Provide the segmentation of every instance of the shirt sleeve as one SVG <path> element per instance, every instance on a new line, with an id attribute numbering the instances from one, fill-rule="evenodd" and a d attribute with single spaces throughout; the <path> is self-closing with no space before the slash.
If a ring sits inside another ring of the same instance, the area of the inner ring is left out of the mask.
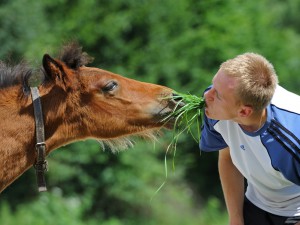
<path id="1" fill-rule="evenodd" d="M 228 146 L 224 140 L 220 133 L 219 133 L 214 129 L 214 125 L 220 121 L 216 120 L 213 120 L 206 117 L 206 115 L 204 115 L 204 119 L 202 128 L 201 129 L 201 137 L 199 147 L 201 151 L 209 152 L 216 151 L 226 148 Z"/>

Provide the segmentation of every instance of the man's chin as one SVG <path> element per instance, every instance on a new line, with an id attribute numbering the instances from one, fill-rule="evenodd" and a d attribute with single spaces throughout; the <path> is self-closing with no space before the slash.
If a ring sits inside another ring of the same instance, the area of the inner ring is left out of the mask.
<path id="1" fill-rule="evenodd" d="M 215 120 L 219 120 L 218 119 L 214 117 L 211 113 L 207 112 L 209 111 L 205 109 L 205 114 L 207 118 Z"/>
<path id="2" fill-rule="evenodd" d="M 205 113 L 206 117 L 207 117 L 211 119 L 210 116 L 210 114 L 207 108 L 205 108 Z"/>

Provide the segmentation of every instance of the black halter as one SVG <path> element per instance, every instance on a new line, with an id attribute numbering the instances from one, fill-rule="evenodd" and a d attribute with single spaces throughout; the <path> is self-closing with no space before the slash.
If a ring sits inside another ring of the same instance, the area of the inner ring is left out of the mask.
<path id="1" fill-rule="evenodd" d="M 38 191 L 40 192 L 47 191 L 44 172 L 48 170 L 47 165 L 47 161 L 45 160 L 46 154 L 45 150 L 46 150 L 44 127 L 42 108 L 41 102 L 38 89 L 37 87 L 31 87 L 31 93 L 33 102 L 34 114 L 35 118 L 36 138 L 36 145 L 35 147 L 37 152 L 37 156 L 36 161 L 34 165 L 34 167 L 36 170 L 36 174 L 38 187 Z"/>

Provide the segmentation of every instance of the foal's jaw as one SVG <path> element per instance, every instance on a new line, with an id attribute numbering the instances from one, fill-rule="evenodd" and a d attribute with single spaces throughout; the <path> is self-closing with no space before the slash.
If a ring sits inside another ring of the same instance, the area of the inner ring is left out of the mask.
<path id="1" fill-rule="evenodd" d="M 102 101 L 97 102 L 97 104 L 93 103 L 91 108 L 85 111 L 87 113 L 86 117 L 94 118 L 92 124 L 85 126 L 90 127 L 95 127 L 91 130 L 91 135 L 96 135 L 95 138 L 100 139 L 108 139 L 123 136 L 138 135 L 147 136 L 154 131 L 156 131 L 164 127 L 167 128 L 171 128 L 171 122 L 162 121 L 164 117 L 172 111 L 172 109 L 168 107 L 168 103 L 155 102 L 146 106 L 141 104 L 136 105 L 131 101 L 127 99 L 119 98 L 112 98 L 108 102 Z M 114 105 L 119 105 L 118 109 L 109 104 L 110 101 L 114 102 Z M 120 104 L 116 104 L 117 101 Z M 147 131 L 151 131 L 148 134 Z M 97 99 L 96 97 L 92 99 Z"/>

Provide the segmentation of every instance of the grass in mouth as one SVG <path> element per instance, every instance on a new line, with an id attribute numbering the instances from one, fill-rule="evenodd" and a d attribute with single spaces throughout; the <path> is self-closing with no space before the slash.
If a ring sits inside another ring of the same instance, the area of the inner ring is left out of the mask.
<path id="1" fill-rule="evenodd" d="M 180 135 L 184 132 L 186 132 L 192 135 L 193 139 L 197 142 L 199 141 L 201 133 L 200 128 L 202 124 L 202 117 L 203 109 L 205 106 L 205 101 L 203 97 L 199 97 L 195 95 L 179 93 L 177 92 L 173 97 L 173 99 L 178 103 L 173 111 L 167 118 L 175 117 L 176 119 L 174 126 L 174 136 L 173 140 L 177 140 Z M 192 131 L 193 126 L 197 126 L 197 135 L 195 136 Z M 182 104 L 183 102 L 183 106 L 181 106 Z"/>
<path id="2" fill-rule="evenodd" d="M 176 150 L 177 141 L 181 134 L 186 132 L 191 135 L 194 140 L 198 143 L 200 139 L 201 133 L 202 119 L 203 113 L 203 109 L 205 106 L 205 100 L 203 97 L 199 97 L 195 95 L 179 93 L 177 92 L 172 98 L 177 103 L 172 113 L 167 116 L 164 120 L 165 122 L 175 117 L 174 129 L 172 141 L 168 149 L 172 147 Z M 196 135 L 194 131 L 194 130 L 196 130 Z"/>
<path id="3" fill-rule="evenodd" d="M 172 141 L 168 146 L 166 151 L 164 163 L 165 163 L 165 180 L 162 184 L 157 190 L 154 195 L 156 195 L 166 182 L 168 175 L 167 158 L 167 154 L 173 149 L 173 159 L 172 166 L 175 171 L 175 158 L 177 147 L 177 143 L 179 138 L 181 134 L 186 133 L 192 136 L 192 137 L 198 144 L 200 139 L 203 113 L 203 110 L 205 106 L 205 100 L 203 97 L 199 97 L 195 95 L 176 92 L 172 97 L 175 102 L 177 103 L 172 113 L 167 116 L 162 120 L 166 122 L 171 119 L 175 118 Z"/>

